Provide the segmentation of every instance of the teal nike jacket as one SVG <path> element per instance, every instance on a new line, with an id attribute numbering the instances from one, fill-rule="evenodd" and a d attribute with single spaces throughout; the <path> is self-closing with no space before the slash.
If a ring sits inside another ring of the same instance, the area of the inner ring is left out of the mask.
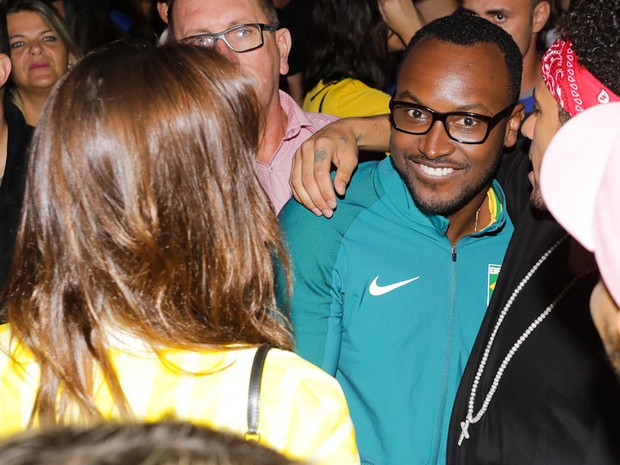
<path id="1" fill-rule="evenodd" d="M 345 392 L 355 427 L 362 463 L 377 465 L 445 465 L 447 433 L 452 405 L 460 379 L 489 301 L 513 228 L 505 208 L 500 208 L 496 221 L 481 231 L 464 237 L 453 247 L 446 234 L 449 222 L 445 217 L 425 214 L 417 208 L 406 186 L 392 165 L 391 157 L 380 162 L 361 164 L 332 219 L 317 217 L 294 201 L 290 201 L 280 214 L 284 237 L 292 260 L 294 276 L 293 293 L 288 303 L 295 333 L 297 353 L 337 378 Z M 499 202 L 504 205 L 504 194 L 498 183 L 494 181 L 492 187 Z"/>

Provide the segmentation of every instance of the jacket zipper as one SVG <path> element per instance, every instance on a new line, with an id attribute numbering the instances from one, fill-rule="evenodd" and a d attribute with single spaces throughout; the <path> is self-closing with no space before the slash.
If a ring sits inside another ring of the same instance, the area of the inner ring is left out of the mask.
<path id="1" fill-rule="evenodd" d="M 451 361 L 453 332 L 454 326 L 454 314 L 456 287 L 456 264 L 457 256 L 456 245 L 451 245 L 451 259 L 452 263 L 451 270 L 451 276 L 450 305 L 448 319 L 448 328 L 446 346 L 446 358 L 444 366 L 444 372 L 442 398 L 440 405 L 438 419 L 438 424 L 439 428 L 436 428 L 436 433 L 434 439 L 433 449 L 431 463 L 437 464 L 440 452 L 441 436 L 444 425 L 444 420 L 446 408 L 451 408 L 451 406 L 447 406 L 447 394 L 449 382 L 449 376 Z"/>

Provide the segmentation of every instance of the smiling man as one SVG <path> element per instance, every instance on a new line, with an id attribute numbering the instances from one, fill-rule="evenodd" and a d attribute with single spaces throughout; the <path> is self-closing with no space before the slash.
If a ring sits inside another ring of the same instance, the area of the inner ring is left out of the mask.
<path id="1" fill-rule="evenodd" d="M 277 213 L 291 196 L 289 181 L 292 159 L 296 149 L 318 129 L 336 118 L 326 115 L 304 112 L 286 93 L 279 91 L 279 78 L 288 72 L 288 56 L 291 45 L 291 36 L 287 29 L 277 27 L 277 13 L 271 0 L 169 0 L 167 11 L 171 40 L 214 48 L 232 62 L 238 65 L 242 71 L 256 79 L 256 88 L 263 120 L 255 122 L 261 129 L 260 146 L 255 166 L 258 177 Z"/>
<path id="2" fill-rule="evenodd" d="M 620 100 L 620 79 L 617 72 L 620 66 L 620 2 L 610 4 L 604 0 L 574 0 L 568 13 L 561 18 L 558 29 L 561 36 L 546 53 L 542 61 L 542 76 L 535 88 L 536 110 L 523 124 L 522 131 L 532 141 L 528 158 L 515 156 L 507 159 L 499 178 L 507 192 L 510 213 L 516 225 L 494 296 L 473 349 L 455 401 L 448 445 L 448 465 L 489 464 L 518 465 L 611 465 L 620 463 L 620 402 L 620 387 L 604 357 L 604 350 L 588 311 L 588 304 L 597 276 L 594 260 L 547 212 L 540 188 L 540 168 L 549 143 L 565 122 L 591 107 Z M 584 178 L 572 184 L 573 196 L 563 198 L 565 210 L 577 209 L 592 186 L 586 176 L 600 160 L 586 148 L 576 161 L 567 157 L 565 163 L 583 165 Z M 613 216 L 619 213 L 609 209 L 603 214 Z M 581 137 L 597 137 L 594 131 Z M 565 176 L 560 169 L 555 176 Z"/>
<path id="3" fill-rule="evenodd" d="M 442 17 L 419 31 L 409 45 L 399 75 L 395 96 L 391 103 L 391 157 L 379 163 L 362 164 L 332 220 L 316 216 L 295 202 L 289 202 L 280 215 L 294 266 L 295 276 L 291 310 L 298 352 L 336 377 L 345 391 L 355 425 L 362 462 L 378 465 L 445 464 L 445 444 L 451 407 L 458 383 L 487 305 L 513 228 L 505 209 L 503 191 L 493 179 L 503 147 L 515 143 L 523 106 L 515 105 L 520 89 L 521 55 L 514 41 L 502 29 L 474 15 Z"/>

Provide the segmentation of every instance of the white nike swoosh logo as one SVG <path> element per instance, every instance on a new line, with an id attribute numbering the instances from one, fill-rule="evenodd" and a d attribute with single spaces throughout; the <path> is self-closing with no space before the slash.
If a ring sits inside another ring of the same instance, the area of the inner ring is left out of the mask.
<path id="1" fill-rule="evenodd" d="M 374 296 L 380 296 L 390 292 L 396 289 L 419 279 L 420 277 L 416 277 L 406 280 L 388 285 L 384 286 L 379 286 L 377 283 L 379 276 L 377 276 L 372 282 L 369 287 L 369 293 Z"/>

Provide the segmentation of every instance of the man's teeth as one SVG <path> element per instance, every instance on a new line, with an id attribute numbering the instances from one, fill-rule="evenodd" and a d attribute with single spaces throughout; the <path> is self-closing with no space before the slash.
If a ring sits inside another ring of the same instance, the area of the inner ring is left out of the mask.
<path id="1" fill-rule="evenodd" d="M 452 168 L 435 168 L 422 164 L 420 164 L 422 170 L 426 175 L 441 177 L 446 176 L 453 172 L 455 170 Z"/>

